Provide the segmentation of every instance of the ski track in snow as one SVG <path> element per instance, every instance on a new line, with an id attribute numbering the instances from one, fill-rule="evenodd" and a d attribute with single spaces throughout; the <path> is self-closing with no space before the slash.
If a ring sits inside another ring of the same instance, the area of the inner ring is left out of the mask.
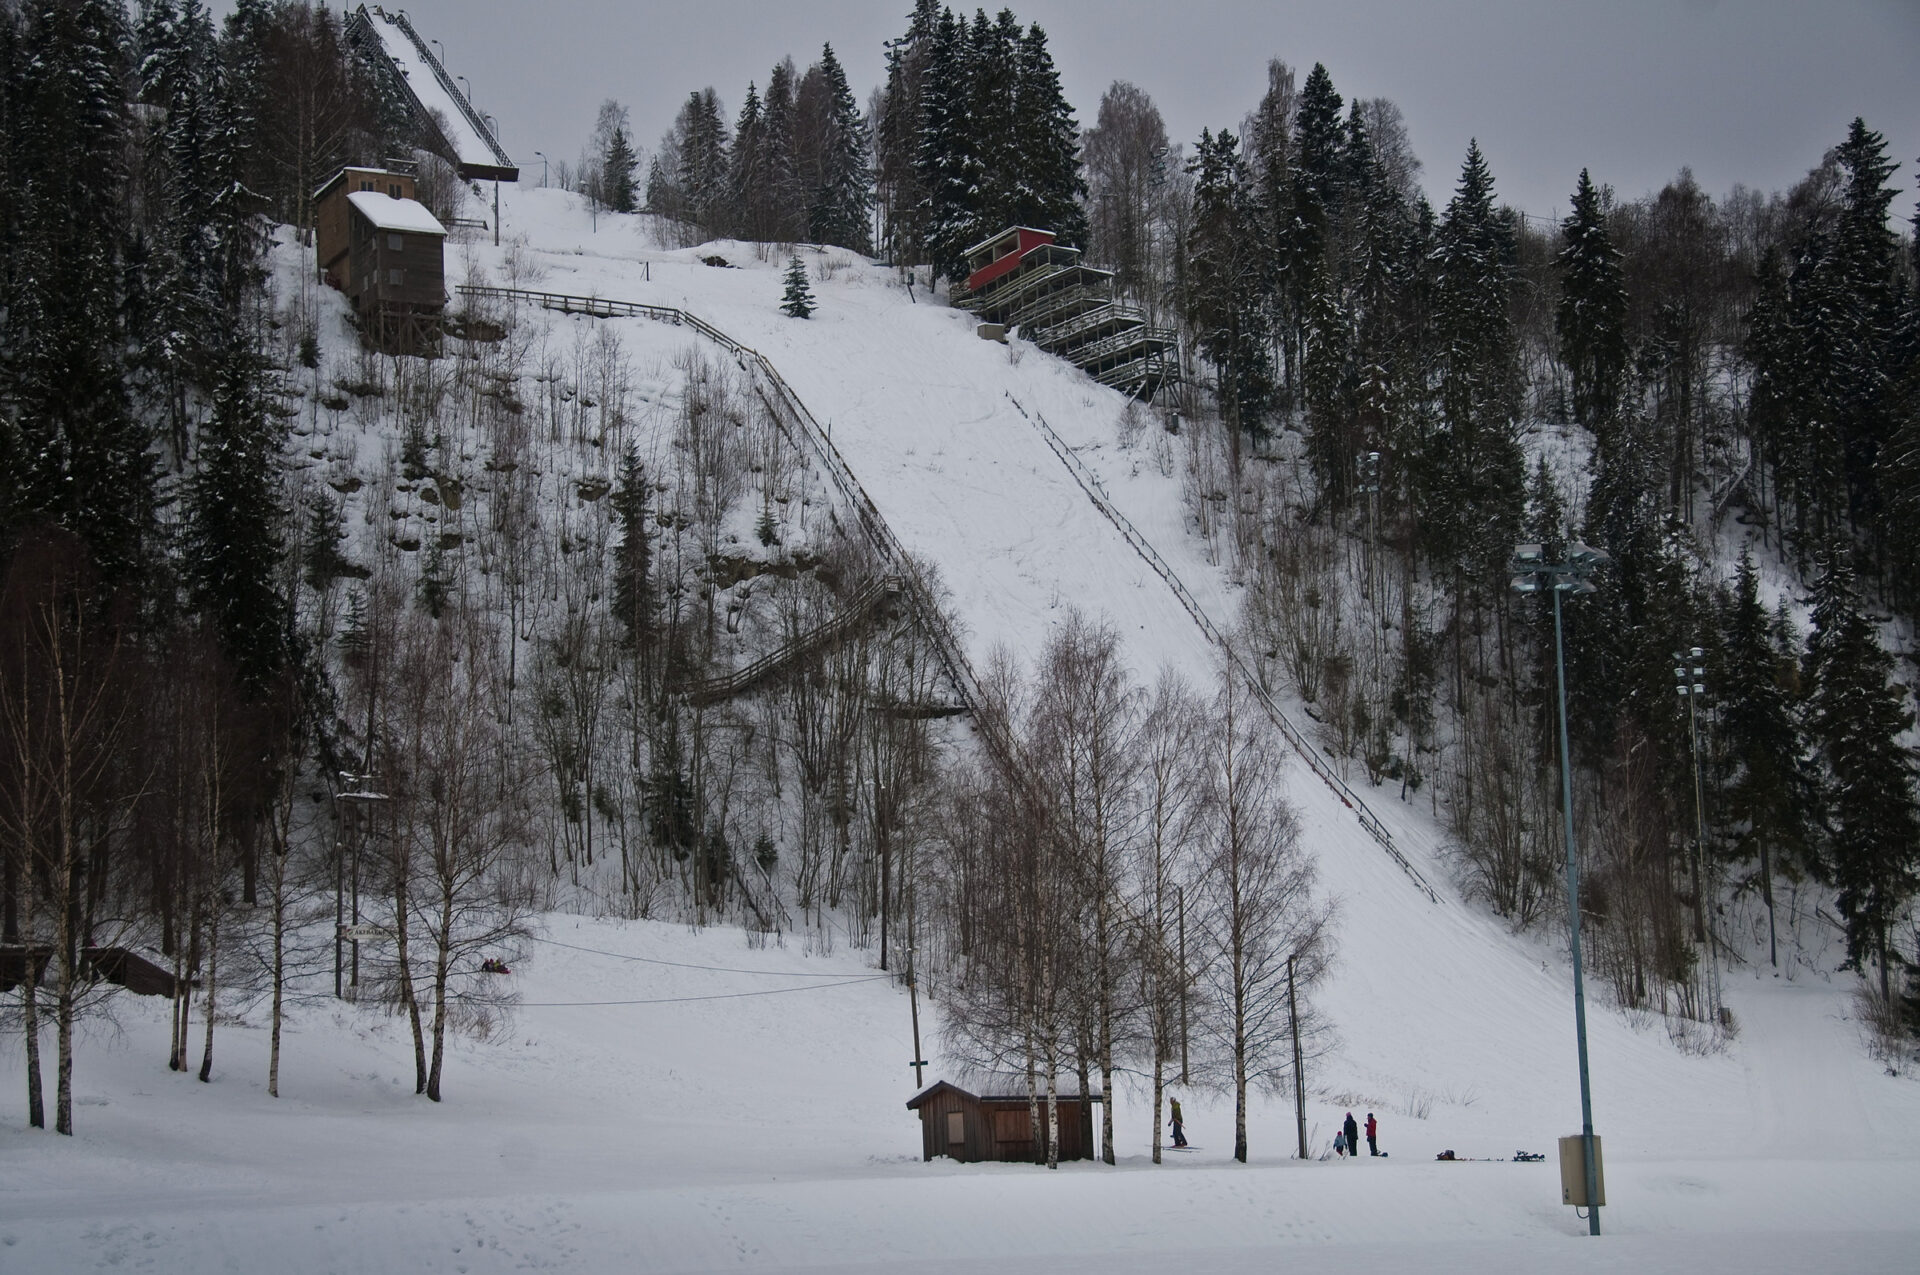
<path id="1" fill-rule="evenodd" d="M 1152 1166 L 1150 1097 L 1129 1083 L 1115 1095 L 1117 1169 L 1074 1163 L 1058 1172 L 920 1161 L 905 993 L 886 981 L 751 999 L 623 1007 L 542 1007 L 539 1002 L 708 995 L 759 989 L 775 979 L 628 962 L 536 943 L 511 976 L 525 1003 L 489 1043 L 451 1039 L 445 1104 L 416 1099 L 404 1025 L 377 1012 L 321 1002 L 298 1009 L 286 1037 L 280 1101 L 264 1096 L 265 1032 L 224 1028 L 211 1087 L 164 1071 L 164 1012 L 123 999 L 118 1031 L 89 1025 L 76 1072 L 78 1137 L 27 1132 L 16 1102 L 0 1125 L 0 1271 L 894 1270 L 1256 1271 L 1311 1255 L 1355 1271 L 1484 1270 L 1491 1263 L 1579 1271 L 1912 1270 L 1920 1087 L 1872 1063 L 1848 1021 L 1850 980 L 1730 971 L 1726 991 L 1742 1032 L 1722 1054 L 1695 1057 L 1610 1009 L 1604 986 L 1589 982 L 1594 1111 L 1607 1157 L 1607 1235 L 1596 1244 L 1559 1200 L 1554 1138 L 1579 1128 L 1570 980 L 1562 950 L 1513 935 L 1447 887 L 1427 798 L 1354 782 L 1443 900 L 1430 903 L 1297 757 L 1282 776 L 1337 916 L 1338 964 L 1320 996 L 1338 1037 L 1311 1072 L 1310 1146 L 1322 1154 L 1345 1110 L 1378 1113 L 1387 1160 L 1294 1161 L 1291 1095 L 1261 1096 L 1250 1116 L 1251 1165 L 1233 1165 L 1231 1101 L 1180 1088 L 1198 1150 Z M 1223 629 L 1231 627 L 1239 591 L 1188 533 L 1178 478 L 1160 474 L 1147 437 L 1130 450 L 1117 442 L 1122 398 L 1033 349 L 976 340 L 969 316 L 903 293 L 891 272 L 854 259 L 814 286 L 822 309 L 807 323 L 778 314 L 782 266 L 737 243 L 673 252 L 652 247 L 633 218 L 589 218 L 559 192 L 504 188 L 502 212 L 544 277 L 528 286 L 683 307 L 769 358 L 815 415 L 903 544 L 938 568 L 976 664 L 1002 645 L 1029 663 L 1072 606 L 1112 624 L 1143 684 L 1169 664 L 1204 691 L 1218 675 L 1217 654 L 1174 595 L 1098 510 L 1007 394 L 1047 419 Z M 581 947 L 742 969 L 871 974 L 872 951 L 745 950 L 737 932 L 551 916 L 548 935 Z M 688 347 L 689 331 L 640 319 L 590 321 L 522 309 L 521 322 L 615 325 L 637 366 Z M 1542 1150 L 1548 1163 L 1434 1163 L 1442 1147 L 1476 1158 Z M 0 1056 L 0 1092 L 21 1093 L 18 1038 Z M 923 1004 L 923 1030 L 938 1079 L 937 1009 Z M 499 271 L 491 245 L 469 241 L 459 252 Z M 717 250 L 743 269 L 712 270 L 696 258 Z"/>

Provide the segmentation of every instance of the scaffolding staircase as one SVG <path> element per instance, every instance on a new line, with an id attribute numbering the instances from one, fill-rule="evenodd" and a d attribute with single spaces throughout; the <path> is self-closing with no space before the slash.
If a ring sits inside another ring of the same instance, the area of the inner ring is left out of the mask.
<path id="1" fill-rule="evenodd" d="M 1159 388 L 1178 379 L 1178 336 L 1172 329 L 1151 325 L 1140 307 L 1113 297 L 1112 273 L 1083 265 L 1080 250 L 1053 243 L 1051 232 L 1012 228 L 969 251 L 969 258 L 981 263 L 966 283 L 953 286 L 953 302 L 986 322 L 1014 328 L 1044 351 L 1071 362 L 1099 382 L 1135 398 L 1150 399 Z M 1025 249 L 1012 269 L 994 263 L 1010 255 L 995 248 L 1020 233 L 1045 239 Z"/>
<path id="2" fill-rule="evenodd" d="M 748 665 L 727 674 L 697 683 L 686 692 L 690 703 L 701 706 L 717 703 L 754 690 L 820 651 L 838 643 L 866 626 L 876 612 L 907 590 L 905 579 L 894 574 L 877 578 L 854 596 L 836 615 Z"/>

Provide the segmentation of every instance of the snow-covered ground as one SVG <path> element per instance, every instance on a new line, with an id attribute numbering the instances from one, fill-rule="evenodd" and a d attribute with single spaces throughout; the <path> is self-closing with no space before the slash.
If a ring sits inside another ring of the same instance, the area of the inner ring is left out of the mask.
<path id="1" fill-rule="evenodd" d="M 870 951 L 749 950 L 737 932 L 553 917 L 512 976 L 524 1002 L 492 1040 L 457 1042 L 439 1107 L 412 1096 L 410 1051 L 399 1021 L 353 1007 L 311 1006 L 288 1039 L 280 1101 L 264 1096 L 265 1044 L 257 1027 L 225 1029 L 211 1087 L 165 1071 L 165 1018 L 148 1005 L 121 1002 L 119 1033 L 96 1025 L 79 1057 L 80 1135 L 68 1142 L 0 1123 L 0 1270 L 762 1270 L 797 1269 L 1268 1270 L 1291 1257 L 1362 1271 L 1484 1269 L 1490 1262 L 1569 1270 L 1912 1270 L 1920 1228 L 1909 1208 L 1920 1182 L 1920 1086 L 1873 1063 L 1849 1021 L 1851 982 L 1796 964 L 1778 979 L 1747 966 L 1728 975 L 1739 1037 L 1706 1057 L 1677 1050 L 1659 1025 L 1627 1022 L 1595 987 L 1590 1015 L 1596 1126 L 1605 1140 L 1609 1202 L 1597 1243 L 1559 1198 L 1555 1163 L 1434 1162 L 1442 1148 L 1476 1159 L 1546 1151 L 1579 1124 L 1569 976 L 1561 952 L 1506 930 L 1445 887 L 1431 819 L 1382 790 L 1367 797 L 1442 899 L 1419 892 L 1327 787 L 1296 761 L 1285 776 L 1325 890 L 1339 902 L 1339 965 L 1320 995 L 1339 1040 L 1310 1076 L 1309 1133 L 1317 1156 L 1345 1110 L 1377 1113 L 1389 1159 L 1295 1161 L 1291 1100 L 1263 1099 L 1251 1126 L 1252 1164 L 1233 1164 L 1230 1106 L 1182 1091 L 1195 1151 L 1152 1166 L 1147 1096 L 1129 1085 L 1114 1096 L 1119 1167 L 963 1166 L 920 1162 L 905 992 L 872 974 Z M 1216 675 L 1215 652 L 1171 591 L 1094 507 L 1014 402 L 1046 417 L 1219 623 L 1231 622 L 1237 590 L 1187 533 L 1178 480 L 1154 461 L 1154 432 L 1121 446 L 1122 399 L 1032 348 L 978 341 L 968 316 L 899 287 L 896 273 L 838 251 L 809 255 L 821 310 L 806 323 L 779 314 L 784 260 L 760 261 L 751 245 L 660 250 L 640 218 L 590 218 L 559 191 L 502 191 L 526 286 L 684 307 L 768 357 L 811 409 L 903 543 L 938 566 L 977 660 L 999 644 L 1030 657 L 1073 606 L 1112 623 L 1142 681 L 1169 664 L 1203 686 Z M 690 333 L 641 320 L 575 320 L 529 310 L 527 322 L 616 324 L 634 352 L 684 348 Z M 18 1051 L 0 1061 L 0 1093 L 21 1091 Z M 490 244 L 453 248 L 500 275 Z"/>

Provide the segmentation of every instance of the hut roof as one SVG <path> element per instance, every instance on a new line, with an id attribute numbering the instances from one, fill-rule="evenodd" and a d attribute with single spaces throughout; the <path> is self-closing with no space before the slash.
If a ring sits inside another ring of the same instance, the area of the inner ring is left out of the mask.
<path id="1" fill-rule="evenodd" d="M 984 1077 L 989 1083 L 981 1085 L 984 1092 L 977 1094 L 948 1081 L 938 1081 L 919 1092 L 905 1104 L 909 1110 L 917 1110 L 943 1091 L 951 1091 L 970 1100 L 990 1103 L 1027 1102 L 1024 1075 L 1018 1077 L 1006 1076 Z M 1056 1094 L 1060 1101 L 1080 1101 L 1082 1096 L 1077 1090 L 1072 1092 L 1061 1090 Z M 1095 1091 L 1089 1101 L 1103 1102 L 1103 1095 Z M 1040 1097 L 1044 1102 L 1045 1096 L 1043 1087 Z"/>
<path id="2" fill-rule="evenodd" d="M 378 229 L 441 236 L 448 232 L 425 206 L 412 199 L 401 198 L 397 199 L 379 191 L 355 191 L 348 194 L 349 203 Z"/>

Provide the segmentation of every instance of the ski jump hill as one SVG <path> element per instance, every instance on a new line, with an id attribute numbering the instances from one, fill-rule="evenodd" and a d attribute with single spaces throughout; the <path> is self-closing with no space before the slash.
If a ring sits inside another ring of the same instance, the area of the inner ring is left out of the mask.
<path id="1" fill-rule="evenodd" d="M 518 169 L 501 146 L 485 117 L 461 91 L 402 9 L 389 14 L 383 7 L 362 5 L 349 16 L 344 34 L 351 45 L 369 55 L 369 61 L 390 91 L 407 103 L 423 147 L 447 160 L 467 180 L 517 181 Z"/>
<path id="2" fill-rule="evenodd" d="M 1151 1096 L 1127 1079 L 1112 1093 L 1118 1167 L 922 1163 L 906 995 L 860 951 L 819 938 L 751 951 L 737 932 L 551 914 L 514 975 L 521 1002 L 493 1039 L 450 1038 L 458 1095 L 434 1107 L 415 1098 L 405 1023 L 328 1000 L 292 1029 L 279 1101 L 264 1096 L 264 1031 L 227 1027 L 213 1087 L 154 1072 L 167 1034 L 162 1015 L 134 1005 L 81 1056 L 82 1135 L 68 1142 L 0 1125 L 0 1271 L 107 1269 L 821 1271 L 1252 1272 L 1323 1260 L 1356 1272 L 1515 1269 L 1664 1272 L 1908 1271 L 1920 1246 L 1920 1085 L 1875 1063 L 1850 1022 L 1852 981 L 1829 961 L 1731 970 L 1725 992 L 1741 1033 L 1717 1053 L 1677 1049 L 1658 1020 L 1632 1021 L 1589 984 L 1594 1125 L 1606 1142 L 1606 1233 L 1597 1241 L 1559 1200 L 1553 1141 L 1580 1126 L 1570 971 L 1557 942 L 1513 933 L 1450 885 L 1430 795 L 1369 788 L 1298 742 L 1281 777 L 1336 917 L 1337 965 L 1316 997 L 1336 1035 L 1309 1067 L 1308 1136 L 1317 1155 L 1345 1113 L 1379 1115 L 1385 1159 L 1295 1161 L 1292 1095 L 1260 1095 L 1249 1114 L 1250 1164 L 1232 1162 L 1232 1104 L 1203 1089 L 1179 1090 L 1195 1152 L 1151 1165 Z M 980 341 L 974 316 L 900 284 L 897 272 L 842 250 L 801 248 L 820 308 L 805 322 L 780 314 L 784 264 L 736 242 L 664 250 L 650 218 L 591 214 L 566 192 L 502 186 L 503 248 L 468 235 L 473 277 L 593 303 L 519 306 L 525 340 L 570 341 L 567 325 L 611 325 L 635 366 L 666 367 L 692 352 L 757 367 L 817 432 L 847 520 L 896 548 L 883 567 L 911 595 L 911 563 L 924 563 L 960 622 L 949 657 L 960 682 L 1001 648 L 1030 665 L 1072 610 L 1111 625 L 1140 684 L 1171 667 L 1204 692 L 1223 675 L 1242 591 L 1189 530 L 1177 437 L 1123 428 L 1127 399 L 1029 344 Z M 883 601 L 891 582 L 776 659 L 798 658 Z M 943 1076 L 937 1005 L 921 1003 L 929 1081 Z M 344 303 L 328 293 L 330 347 L 350 357 Z M 1468 1161 L 1544 1150 L 1549 1163 L 1436 1163 L 1443 1148 Z M 285 281 L 311 273 L 291 243 L 277 265 Z M 18 1049 L 0 1057 L 0 1089 L 21 1084 Z M 734 694 L 762 675 L 751 665 L 709 693 Z"/>

